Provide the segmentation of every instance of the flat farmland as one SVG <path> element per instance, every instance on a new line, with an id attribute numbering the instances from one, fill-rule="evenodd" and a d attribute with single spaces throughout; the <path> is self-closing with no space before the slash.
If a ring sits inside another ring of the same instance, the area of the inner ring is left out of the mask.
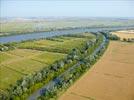
<path id="1" fill-rule="evenodd" d="M 119 21 L 115 20 L 111 20 L 104 18 L 106 19 L 82 19 L 84 20 L 78 18 L 66 19 L 67 18 L 63 19 L 57 19 L 53 20 L 45 19 L 27 19 L 24 18 L 20 19 L 15 19 L 11 21 L 7 22 L 9 21 L 2 22 L 1 25 L 0 36 L 5 35 L 20 34 L 24 33 L 23 34 L 36 32 L 49 31 L 57 29 L 69 28 L 72 27 L 70 28 L 83 27 L 98 27 L 103 26 L 105 27 L 110 26 L 108 27 L 117 26 L 130 26 L 134 25 L 134 21 L 132 18 L 132 20 L 130 19 L 126 21 L 125 19 L 125 21 L 121 20 L 122 21 L 118 20 Z"/>
<path id="2" fill-rule="evenodd" d="M 47 40 L 45 39 L 37 41 L 31 41 L 22 43 L 17 46 L 20 48 L 34 49 L 36 50 L 47 51 L 56 52 L 63 53 L 67 53 L 74 48 L 79 48 L 88 40 L 93 38 L 93 35 L 89 34 L 90 38 L 85 38 L 71 37 L 63 36 L 62 38 L 62 36 L 58 38 L 53 38 L 53 40 Z"/>
<path id="3" fill-rule="evenodd" d="M 120 31 L 112 32 L 112 34 L 114 34 L 121 38 L 122 41 L 124 37 L 125 38 L 127 39 L 130 38 L 134 38 L 134 30 L 123 30 L 125 31 Z"/>
<path id="4" fill-rule="evenodd" d="M 10 85 L 10 84 L 14 84 L 16 81 L 17 80 L 24 76 L 24 74 L 17 72 L 11 69 L 4 67 L 6 66 L 1 66 L 0 64 L 0 80 L 1 78 L 0 83 L 0 90 L 4 90 L 8 88 Z"/>
<path id="5" fill-rule="evenodd" d="M 84 32 L 83 36 L 87 36 L 85 37 L 80 37 L 68 36 L 70 37 L 64 36 L 56 37 L 49 39 L 43 39 L 30 41 L 26 41 L 21 43 L 14 44 L 15 48 L 16 49 L 2 52 L 0 52 L 0 66 L 1 70 L 0 75 L 1 80 L 0 83 L 0 88 L 1 90 L 5 90 L 11 85 L 9 84 L 14 84 L 17 80 L 23 77 L 28 74 L 36 72 L 48 66 L 56 61 L 64 58 L 68 52 L 74 48 L 78 48 L 84 44 L 87 41 L 91 39 L 93 39 L 94 35 L 88 34 L 90 33 L 86 34 Z M 42 49 L 43 47 L 43 50 L 40 50 L 40 48 Z"/>
<path id="6" fill-rule="evenodd" d="M 0 78 L 1 76 L 0 88 L 3 89 L 7 88 L 10 84 L 15 82 L 15 81 L 23 76 L 33 72 L 38 71 L 43 68 L 48 66 L 48 64 L 52 64 L 55 61 L 61 59 L 65 56 L 65 54 L 49 52 L 45 51 L 41 51 L 25 49 L 15 49 L 15 50 L 4 52 L 0 52 L 0 58 L 2 58 L 1 62 L 0 63 L 1 73 Z"/>
<path id="7" fill-rule="evenodd" d="M 133 43 L 127 43 L 123 42 L 111 41 L 109 46 L 105 53 L 99 61 L 87 72 L 75 83 L 60 97 L 59 96 L 59 100 L 134 100 L 134 71 L 134 57 L 133 53 L 134 45 Z"/>

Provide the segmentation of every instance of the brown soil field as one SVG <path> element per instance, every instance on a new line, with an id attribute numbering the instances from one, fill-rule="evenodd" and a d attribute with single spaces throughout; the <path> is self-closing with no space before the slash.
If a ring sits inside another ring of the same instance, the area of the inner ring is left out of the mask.
<path id="1" fill-rule="evenodd" d="M 130 38 L 134 38 L 134 30 L 128 30 L 124 31 L 120 31 L 112 32 L 112 34 L 114 34 L 121 38 L 122 41 L 124 37 L 125 38 L 127 39 Z"/>
<path id="2" fill-rule="evenodd" d="M 78 80 L 62 95 L 59 98 L 59 100 L 134 100 L 134 53 L 133 51 L 134 47 L 134 43 L 128 43 L 116 41 L 111 41 L 108 47 L 108 48 L 100 60 L 88 71 Z"/>

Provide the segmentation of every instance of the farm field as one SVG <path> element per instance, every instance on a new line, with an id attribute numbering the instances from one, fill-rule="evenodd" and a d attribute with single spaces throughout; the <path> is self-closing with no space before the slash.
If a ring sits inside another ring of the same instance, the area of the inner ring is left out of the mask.
<path id="1" fill-rule="evenodd" d="M 133 62 L 134 57 L 133 53 L 134 45 L 133 43 L 120 42 L 116 41 L 111 41 L 109 46 L 105 53 L 99 61 L 87 72 L 74 84 L 60 97 L 59 96 L 59 100 L 133 100 L 134 98 L 134 86 L 133 88 L 134 80 L 134 72 L 133 74 L 134 66 L 134 60 Z"/>
<path id="2" fill-rule="evenodd" d="M 49 51 L 63 53 L 67 53 L 73 48 L 80 48 L 85 41 L 86 41 L 90 38 L 91 38 L 95 37 L 91 34 L 83 34 L 83 36 L 86 35 L 85 37 L 87 38 L 73 37 L 62 36 L 57 38 L 53 38 L 53 40 L 44 40 L 46 39 L 42 40 L 36 41 L 25 42 L 18 45 L 19 48 L 34 49 L 43 51 L 46 50 L 44 51 Z"/>
<path id="3" fill-rule="evenodd" d="M 122 41 L 124 37 L 125 38 L 127 39 L 130 38 L 134 38 L 134 30 L 123 30 L 125 31 L 120 31 L 112 32 L 112 34 L 114 34 L 121 38 Z"/>
<path id="4" fill-rule="evenodd" d="M 36 32 L 49 31 L 57 29 L 64 29 L 80 27 L 105 27 L 126 26 L 130 26 L 134 25 L 134 20 L 132 19 L 127 20 L 113 19 L 115 20 L 106 18 L 104 19 L 99 18 L 101 19 L 92 18 L 86 19 L 76 18 L 66 19 L 68 18 L 59 19 L 55 19 L 51 20 L 47 19 L 29 19 L 21 18 L 17 18 L 15 19 L 11 19 L 10 21 L 6 21 L 6 20 L 1 21 L 1 25 L 0 36 L 5 35 L 18 34 L 22 34 L 23 32 L 23 34 Z"/>
<path id="5" fill-rule="evenodd" d="M 0 58 L 3 58 L 1 59 L 0 60 L 0 66 L 1 70 L 0 75 L 1 80 L 0 85 L 0 89 L 3 90 L 7 89 L 10 85 L 10 84 L 14 84 L 16 81 L 17 80 L 24 76 L 34 72 L 38 71 L 43 68 L 53 63 L 57 60 L 64 58 L 66 55 L 66 50 L 68 51 L 76 47 L 78 47 L 83 46 L 81 45 L 87 41 L 87 40 L 92 39 L 93 35 L 89 34 L 83 34 L 83 36 L 87 36 L 82 38 L 76 37 L 68 37 L 64 36 L 60 37 L 56 37 L 49 40 L 41 39 L 43 40 L 28 41 L 20 43 L 18 43 L 15 45 L 16 49 L 2 52 L 0 52 Z M 41 48 L 39 47 L 48 48 L 50 49 L 41 50 L 36 49 L 36 48 Z M 52 48 L 56 49 L 56 53 L 55 51 L 51 51 L 51 48 L 54 49 Z M 59 47 L 60 49 L 63 53 L 59 53 Z M 26 49 L 30 47 L 31 46 L 32 48 L 30 49 Z M 35 48 L 36 50 L 34 50 Z"/>
<path id="6" fill-rule="evenodd" d="M 44 51 L 40 52 L 42 51 L 33 50 L 21 49 L 15 49 L 15 50 L 4 52 L 0 52 L 0 55 L 2 59 L 0 64 L 1 70 L 0 76 L 1 76 L 0 88 L 3 89 L 5 89 L 10 84 L 14 82 L 18 79 L 22 77 L 19 76 L 23 76 L 36 71 L 40 70 L 40 69 L 48 66 L 48 64 L 52 64 L 55 61 L 59 59 L 62 59 L 65 55 L 63 54 L 50 52 Z M 11 73 L 8 73 L 12 75 L 7 75 L 8 72 L 9 72 Z"/>

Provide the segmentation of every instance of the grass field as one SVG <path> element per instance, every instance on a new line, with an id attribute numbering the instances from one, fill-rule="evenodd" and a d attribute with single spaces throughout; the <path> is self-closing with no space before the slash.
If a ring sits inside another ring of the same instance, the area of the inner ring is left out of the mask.
<path id="1" fill-rule="evenodd" d="M 87 36 L 88 37 L 84 38 L 68 37 L 64 36 L 53 38 L 53 40 L 44 40 L 46 39 L 41 40 L 29 41 L 23 43 L 19 43 L 16 45 L 16 49 L 8 51 L 2 52 L 0 52 L 0 69 L 1 67 L 0 77 L 1 81 L 0 82 L 0 89 L 4 90 L 8 88 L 10 84 L 17 82 L 15 81 L 26 75 L 30 73 L 34 73 L 34 72 L 38 71 L 43 68 L 46 67 L 51 64 L 57 60 L 64 58 L 67 55 L 64 52 L 68 51 L 76 47 L 78 47 L 83 46 L 81 45 L 87 41 L 87 40 L 92 39 L 93 36 L 90 34 L 83 34 L 83 36 Z M 40 48 L 40 47 L 44 48 L 50 48 L 46 50 L 39 50 L 36 48 Z M 26 49 L 24 48 L 29 48 L 30 47 L 37 49 L 37 50 L 30 49 Z M 55 52 L 51 51 L 51 49 L 56 49 L 57 51 Z M 60 50 L 64 53 L 58 53 L 58 50 Z"/>
<path id="2" fill-rule="evenodd" d="M 0 64 L 0 80 L 1 78 L 0 83 L 0 89 L 4 90 L 8 88 L 9 85 L 10 87 L 10 84 L 14 84 L 16 81 L 17 80 L 24 76 L 24 75 L 11 69 L 4 67 L 6 66 L 1 66 Z"/>
<path id="3" fill-rule="evenodd" d="M 80 48 L 85 41 L 86 41 L 90 38 L 83 38 L 69 37 L 61 37 L 57 38 L 53 38 L 55 39 L 54 41 L 50 40 L 44 40 L 46 39 L 42 40 L 36 41 L 25 42 L 18 45 L 19 48 L 23 48 L 32 49 L 50 51 L 54 52 L 67 53 L 74 48 Z M 90 34 L 88 34 L 92 37 L 91 38 L 94 37 Z"/>
<path id="4" fill-rule="evenodd" d="M 65 55 L 66 54 L 59 53 L 47 52 L 43 52 L 43 53 L 37 56 L 35 56 L 31 59 L 47 64 L 51 64 L 58 59 L 60 59 L 64 57 Z"/>
<path id="5" fill-rule="evenodd" d="M 4 52 L 0 52 L 0 63 L 7 61 L 15 57 L 12 57 L 14 56 L 9 55 Z"/>
<path id="6" fill-rule="evenodd" d="M 73 85 L 58 99 L 61 100 L 133 100 L 134 98 L 134 86 L 133 88 L 134 80 L 134 72 L 133 74 L 134 68 L 134 56 L 133 54 L 134 44 L 132 43 L 119 42 L 112 41 L 109 46 L 107 50 L 101 59 L 84 75 Z"/>
<path id="7" fill-rule="evenodd" d="M 13 83 L 22 76 L 27 75 L 25 74 L 33 73 L 35 71 L 41 70 L 40 69 L 48 66 L 48 64 L 50 64 L 59 59 L 62 59 L 65 55 L 63 54 L 50 52 L 42 51 L 33 50 L 21 49 L 16 49 L 11 51 L 5 52 L 0 52 L 0 56 L 1 56 L 0 58 L 2 58 L 0 65 L 1 71 L 1 76 L 0 74 L 1 78 L 0 87 L 2 89 L 8 88 L 6 87 L 10 85 L 9 84 Z"/>

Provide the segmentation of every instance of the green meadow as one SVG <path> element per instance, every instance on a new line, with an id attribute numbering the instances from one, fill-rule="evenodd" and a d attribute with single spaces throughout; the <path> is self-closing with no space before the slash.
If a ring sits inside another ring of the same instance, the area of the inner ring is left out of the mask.
<path id="1" fill-rule="evenodd" d="M 1 89 L 5 89 L 11 84 L 15 82 L 16 82 L 16 80 L 30 73 L 35 73 L 33 72 L 38 71 L 43 68 L 48 66 L 48 65 L 53 63 L 55 61 L 61 59 L 65 56 L 65 54 L 49 52 L 45 51 L 25 50 L 27 49 L 14 49 L 16 50 L 9 51 L 2 53 L 4 52 L 0 52 L 0 58 L 3 58 L 0 61 L 1 73 L 0 71 L 1 76 L 0 74 L 1 79 L 0 86 Z"/>

